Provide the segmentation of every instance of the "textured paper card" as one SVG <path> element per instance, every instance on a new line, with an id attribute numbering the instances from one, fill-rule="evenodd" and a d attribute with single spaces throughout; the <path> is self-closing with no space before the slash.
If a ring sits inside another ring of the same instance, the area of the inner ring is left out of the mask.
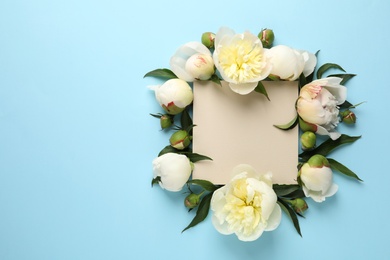
<path id="1" fill-rule="evenodd" d="M 204 160 L 196 162 L 192 178 L 209 180 L 215 184 L 226 184 L 230 179 L 231 170 L 237 165 L 243 163 L 252 165 L 259 172 L 264 173 L 270 170 L 273 174 L 273 183 L 288 184 L 296 183 L 298 156 L 298 127 L 287 131 L 280 130 L 272 125 L 284 124 L 292 120 L 295 115 L 295 102 L 298 96 L 298 82 L 268 81 L 263 82 L 269 96 L 270 101 L 262 94 L 253 92 L 248 95 L 240 95 L 231 91 L 227 83 L 223 82 L 222 87 L 212 82 L 194 82 L 193 122 L 197 126 L 193 127 L 193 152 L 211 157 L 213 161 Z"/>

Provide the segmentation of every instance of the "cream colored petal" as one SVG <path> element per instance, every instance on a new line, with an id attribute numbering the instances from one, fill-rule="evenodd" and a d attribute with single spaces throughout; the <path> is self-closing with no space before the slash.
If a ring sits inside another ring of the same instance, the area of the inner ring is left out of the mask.
<path id="1" fill-rule="evenodd" d="M 252 82 L 250 83 L 240 83 L 242 84 L 229 83 L 230 88 L 235 92 L 239 94 L 244 95 L 251 93 L 257 86 L 258 82 Z"/>
<path id="2" fill-rule="evenodd" d="M 315 100 L 308 100 L 303 98 L 299 98 L 297 102 L 297 111 L 301 118 L 305 121 L 309 123 L 316 124 L 320 125 L 326 123 L 325 112 L 319 100 L 313 99 Z"/>
<path id="3" fill-rule="evenodd" d="M 325 192 L 329 189 L 332 184 L 333 179 L 333 175 L 332 170 L 328 167 L 317 168 L 311 167 L 307 164 L 304 164 L 301 169 L 301 179 L 302 181 L 309 190 Z"/>
<path id="4" fill-rule="evenodd" d="M 275 204 L 275 207 L 272 213 L 268 219 L 266 229 L 265 227 L 265 231 L 271 231 L 276 229 L 279 225 L 281 221 L 281 209 L 279 205 L 277 204 Z"/>

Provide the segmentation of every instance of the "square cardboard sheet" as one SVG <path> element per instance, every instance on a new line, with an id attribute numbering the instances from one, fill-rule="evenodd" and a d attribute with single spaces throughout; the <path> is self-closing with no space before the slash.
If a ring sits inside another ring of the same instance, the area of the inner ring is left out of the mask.
<path id="1" fill-rule="evenodd" d="M 291 121 L 295 116 L 295 103 L 298 96 L 298 82 L 280 81 L 262 81 L 268 94 L 270 101 L 262 94 L 255 92 L 245 95 L 241 95 L 232 91 L 226 82 L 222 82 L 222 87 L 210 81 L 196 81 L 194 87 L 193 122 L 195 126 L 193 130 L 193 152 L 211 157 L 213 161 L 205 160 L 196 162 L 192 178 L 209 180 L 215 184 L 225 184 L 230 180 L 232 169 L 239 164 L 248 164 L 254 167 L 259 173 L 273 172 L 273 183 L 284 184 L 295 184 L 297 176 L 298 152 L 298 127 L 286 131 L 278 129 L 273 125 L 285 124 Z"/>

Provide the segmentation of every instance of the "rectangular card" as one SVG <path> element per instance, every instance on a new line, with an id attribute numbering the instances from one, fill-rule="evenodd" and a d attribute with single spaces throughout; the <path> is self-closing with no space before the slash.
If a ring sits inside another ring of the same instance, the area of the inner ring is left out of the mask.
<path id="1" fill-rule="evenodd" d="M 298 127 L 287 131 L 278 129 L 273 125 L 285 124 L 291 121 L 296 115 L 295 104 L 298 94 L 298 82 L 280 81 L 263 81 L 270 100 L 260 93 L 254 92 L 247 95 L 241 95 L 232 91 L 226 82 L 222 82 L 222 87 L 210 81 L 196 81 L 194 86 L 193 121 L 194 125 L 193 132 L 193 152 L 211 157 L 213 161 L 205 160 L 196 162 L 193 174 L 193 179 L 205 179 L 217 184 L 226 184 L 230 179 L 232 169 L 239 164 L 248 164 L 254 167 L 259 173 L 265 173 L 269 171 L 273 172 L 273 182 L 280 184 L 296 184 L 298 157 Z"/>

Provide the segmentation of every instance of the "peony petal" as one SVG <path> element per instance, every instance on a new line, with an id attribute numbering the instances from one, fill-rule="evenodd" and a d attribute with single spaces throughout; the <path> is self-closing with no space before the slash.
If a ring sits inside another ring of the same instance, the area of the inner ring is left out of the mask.
<path id="1" fill-rule="evenodd" d="M 326 116 L 325 111 L 322 106 L 320 101 L 316 99 L 310 100 L 300 97 L 297 102 L 297 111 L 301 118 L 305 121 L 309 123 L 323 125 L 321 124 L 327 123 L 326 121 L 325 114 Z"/>
<path id="2" fill-rule="evenodd" d="M 333 140 L 334 140 L 338 139 L 341 135 L 341 133 L 334 131 L 329 131 L 327 130 L 323 127 L 319 125 L 317 125 L 317 129 L 316 133 L 320 135 L 327 135 Z"/>
<path id="3" fill-rule="evenodd" d="M 245 172 L 246 173 L 246 177 L 251 178 L 257 178 L 261 175 L 250 165 L 246 164 L 240 164 L 233 168 L 231 175 L 231 179 L 232 179 L 236 176 L 240 174 Z"/>
<path id="4" fill-rule="evenodd" d="M 273 189 L 265 183 L 263 182 L 259 182 L 260 186 L 258 189 L 262 196 L 261 207 L 261 214 L 263 219 L 267 220 L 273 212 L 275 205 L 277 201 L 277 197 Z"/>
<path id="5" fill-rule="evenodd" d="M 234 233 L 233 231 L 229 230 L 229 226 L 227 222 L 225 221 L 221 222 L 221 220 L 214 214 L 212 217 L 212 223 L 215 229 L 220 233 L 224 235 L 229 235 Z"/>
<path id="6" fill-rule="evenodd" d="M 307 194 L 305 191 L 305 194 L 307 197 L 311 197 L 314 201 L 320 203 L 324 201 L 325 201 L 325 196 L 320 192 L 316 191 L 308 190 Z"/>
<path id="7" fill-rule="evenodd" d="M 279 205 L 277 204 L 275 204 L 275 207 L 272 213 L 269 217 L 267 223 L 267 227 L 266 225 L 265 231 L 271 231 L 276 229 L 279 225 L 281 221 L 281 209 Z"/>
<path id="8" fill-rule="evenodd" d="M 327 85 L 323 86 L 336 98 L 337 102 L 337 105 L 340 105 L 345 102 L 345 101 L 347 97 L 347 88 L 344 86 L 339 84 L 342 80 L 341 78 L 335 77 L 330 77 L 325 79 L 329 80 L 328 81 Z"/>
<path id="9" fill-rule="evenodd" d="M 231 89 L 235 92 L 239 94 L 244 95 L 251 93 L 257 86 L 258 82 L 243 83 L 239 84 L 231 83 L 230 81 L 229 85 Z"/>
<path id="10" fill-rule="evenodd" d="M 329 189 L 324 195 L 325 197 L 329 197 L 334 195 L 338 190 L 338 185 L 334 183 L 332 183 L 331 187 Z"/>
<path id="11" fill-rule="evenodd" d="M 306 77 L 313 73 L 314 70 L 317 64 L 317 57 L 313 54 L 309 52 L 301 50 L 299 50 L 304 59 L 305 63 L 303 71 L 304 76 Z"/>
<path id="12" fill-rule="evenodd" d="M 183 58 L 175 56 L 173 56 L 170 61 L 170 67 L 171 69 L 177 77 L 183 80 L 188 82 L 192 82 L 194 81 L 194 77 L 191 76 L 185 69 L 186 60 L 183 59 Z"/>
<path id="13" fill-rule="evenodd" d="M 227 27 L 221 27 L 217 33 L 215 37 L 214 44 L 215 42 L 216 49 L 220 43 L 222 39 L 225 38 L 225 40 L 230 38 L 234 36 L 235 34 L 235 32 L 231 29 Z"/>
<path id="14" fill-rule="evenodd" d="M 246 242 L 254 241 L 255 240 L 259 238 L 265 230 L 265 228 L 264 224 L 260 223 L 259 223 L 258 227 L 250 234 L 248 235 L 244 235 L 246 234 L 236 232 L 236 234 L 239 240 Z"/>
<path id="15" fill-rule="evenodd" d="M 325 192 L 329 189 L 332 184 L 333 179 L 333 175 L 332 171 L 329 167 L 325 167 L 319 168 L 311 167 L 307 164 L 304 164 L 301 168 L 301 179 L 302 181 L 309 190 L 320 191 L 324 193 Z"/>

